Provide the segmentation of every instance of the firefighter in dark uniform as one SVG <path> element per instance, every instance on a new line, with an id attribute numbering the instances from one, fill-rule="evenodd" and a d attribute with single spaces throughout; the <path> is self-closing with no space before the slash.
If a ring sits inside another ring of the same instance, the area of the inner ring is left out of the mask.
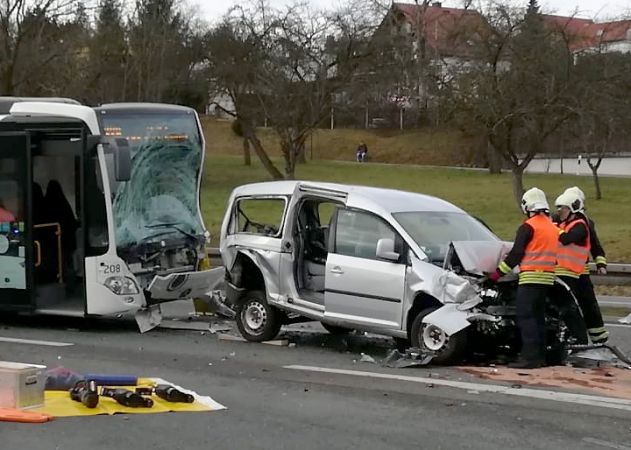
<path id="1" fill-rule="evenodd" d="M 609 334 L 605 327 L 589 273 L 589 268 L 587 264 L 579 277 L 576 285 L 575 296 L 576 296 L 586 324 L 589 337 L 594 344 L 602 344 L 607 342 Z M 596 265 L 598 274 L 602 275 L 606 275 L 607 271 L 607 262 L 605 252 L 601 244 L 596 231 L 595 224 L 585 213 L 585 196 L 582 190 L 575 186 L 565 190 L 562 195 L 573 195 L 580 200 L 580 207 L 579 212 L 587 222 L 589 234 L 590 246 L 590 253 Z M 556 215 L 552 217 L 555 222 L 560 223 L 560 217 Z"/>
<path id="2" fill-rule="evenodd" d="M 537 368 L 545 365 L 545 341 L 546 337 L 545 318 L 545 301 L 554 284 L 556 260 L 556 254 L 558 246 L 558 230 L 549 217 L 549 206 L 544 192 L 536 188 L 532 188 L 523 195 L 521 204 L 522 210 L 528 217 L 522 225 L 518 228 L 512 249 L 500 264 L 495 272 L 489 276 L 490 280 L 495 281 L 512 270 L 514 266 L 520 265 L 519 283 L 516 295 L 516 304 L 517 324 L 521 335 L 522 347 L 519 359 L 508 366 L 516 368 Z"/>
<path id="3" fill-rule="evenodd" d="M 571 335 L 576 339 L 576 343 L 583 345 L 588 344 L 587 331 L 584 321 L 577 309 L 575 299 L 580 297 L 579 277 L 583 274 L 589 255 L 591 246 L 589 229 L 586 218 L 581 214 L 582 202 L 575 193 L 564 193 L 556 199 L 555 204 L 558 209 L 559 245 L 557 253 L 557 265 L 555 273 L 562 283 L 555 283 L 552 297 L 561 308 L 561 315 L 566 324 Z"/>

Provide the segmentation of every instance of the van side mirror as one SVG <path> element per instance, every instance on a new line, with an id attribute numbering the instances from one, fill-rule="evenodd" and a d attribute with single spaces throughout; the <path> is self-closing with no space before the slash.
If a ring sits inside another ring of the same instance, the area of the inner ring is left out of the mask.
<path id="1" fill-rule="evenodd" d="M 393 239 L 383 238 L 385 239 L 379 239 L 376 250 L 376 256 L 377 258 L 394 262 L 398 262 L 400 258 L 400 255 L 394 251 L 395 244 Z"/>

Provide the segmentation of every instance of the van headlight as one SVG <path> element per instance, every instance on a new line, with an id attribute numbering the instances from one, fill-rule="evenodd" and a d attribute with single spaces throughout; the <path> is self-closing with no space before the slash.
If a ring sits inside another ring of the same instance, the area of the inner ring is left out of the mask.
<path id="1" fill-rule="evenodd" d="M 106 279 L 104 285 L 114 293 L 118 295 L 125 295 L 138 294 L 139 292 L 138 288 L 134 280 L 128 277 L 120 276 L 114 276 Z"/>

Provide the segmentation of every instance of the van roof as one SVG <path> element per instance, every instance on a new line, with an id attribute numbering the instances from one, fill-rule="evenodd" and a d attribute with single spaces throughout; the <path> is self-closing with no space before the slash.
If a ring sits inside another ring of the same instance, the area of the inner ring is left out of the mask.
<path id="1" fill-rule="evenodd" d="M 391 213 L 417 211 L 455 212 L 464 213 L 462 209 L 442 199 L 428 195 L 406 191 L 391 189 L 357 185 L 350 185 L 308 181 L 286 181 L 277 181 L 254 183 L 245 185 L 235 188 L 234 195 L 239 196 L 292 195 L 298 183 L 307 187 L 327 189 L 347 194 L 349 206 L 374 210 L 378 209 L 385 212 Z"/>

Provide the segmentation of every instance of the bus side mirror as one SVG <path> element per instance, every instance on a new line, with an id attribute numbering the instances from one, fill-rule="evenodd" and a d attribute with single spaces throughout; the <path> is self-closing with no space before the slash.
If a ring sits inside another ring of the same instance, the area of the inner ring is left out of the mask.
<path id="1" fill-rule="evenodd" d="M 105 137 L 99 137 L 98 141 L 95 136 L 94 142 L 101 143 L 104 147 L 105 154 L 113 154 L 114 164 L 114 180 L 121 182 L 129 181 L 131 178 L 131 168 L 132 164 L 131 151 L 127 138 Z"/>
<path id="2" fill-rule="evenodd" d="M 123 138 L 115 138 L 115 145 L 114 157 L 115 161 L 115 175 L 116 181 L 122 182 L 131 180 L 132 161 L 131 158 L 131 150 L 127 139 Z"/>

